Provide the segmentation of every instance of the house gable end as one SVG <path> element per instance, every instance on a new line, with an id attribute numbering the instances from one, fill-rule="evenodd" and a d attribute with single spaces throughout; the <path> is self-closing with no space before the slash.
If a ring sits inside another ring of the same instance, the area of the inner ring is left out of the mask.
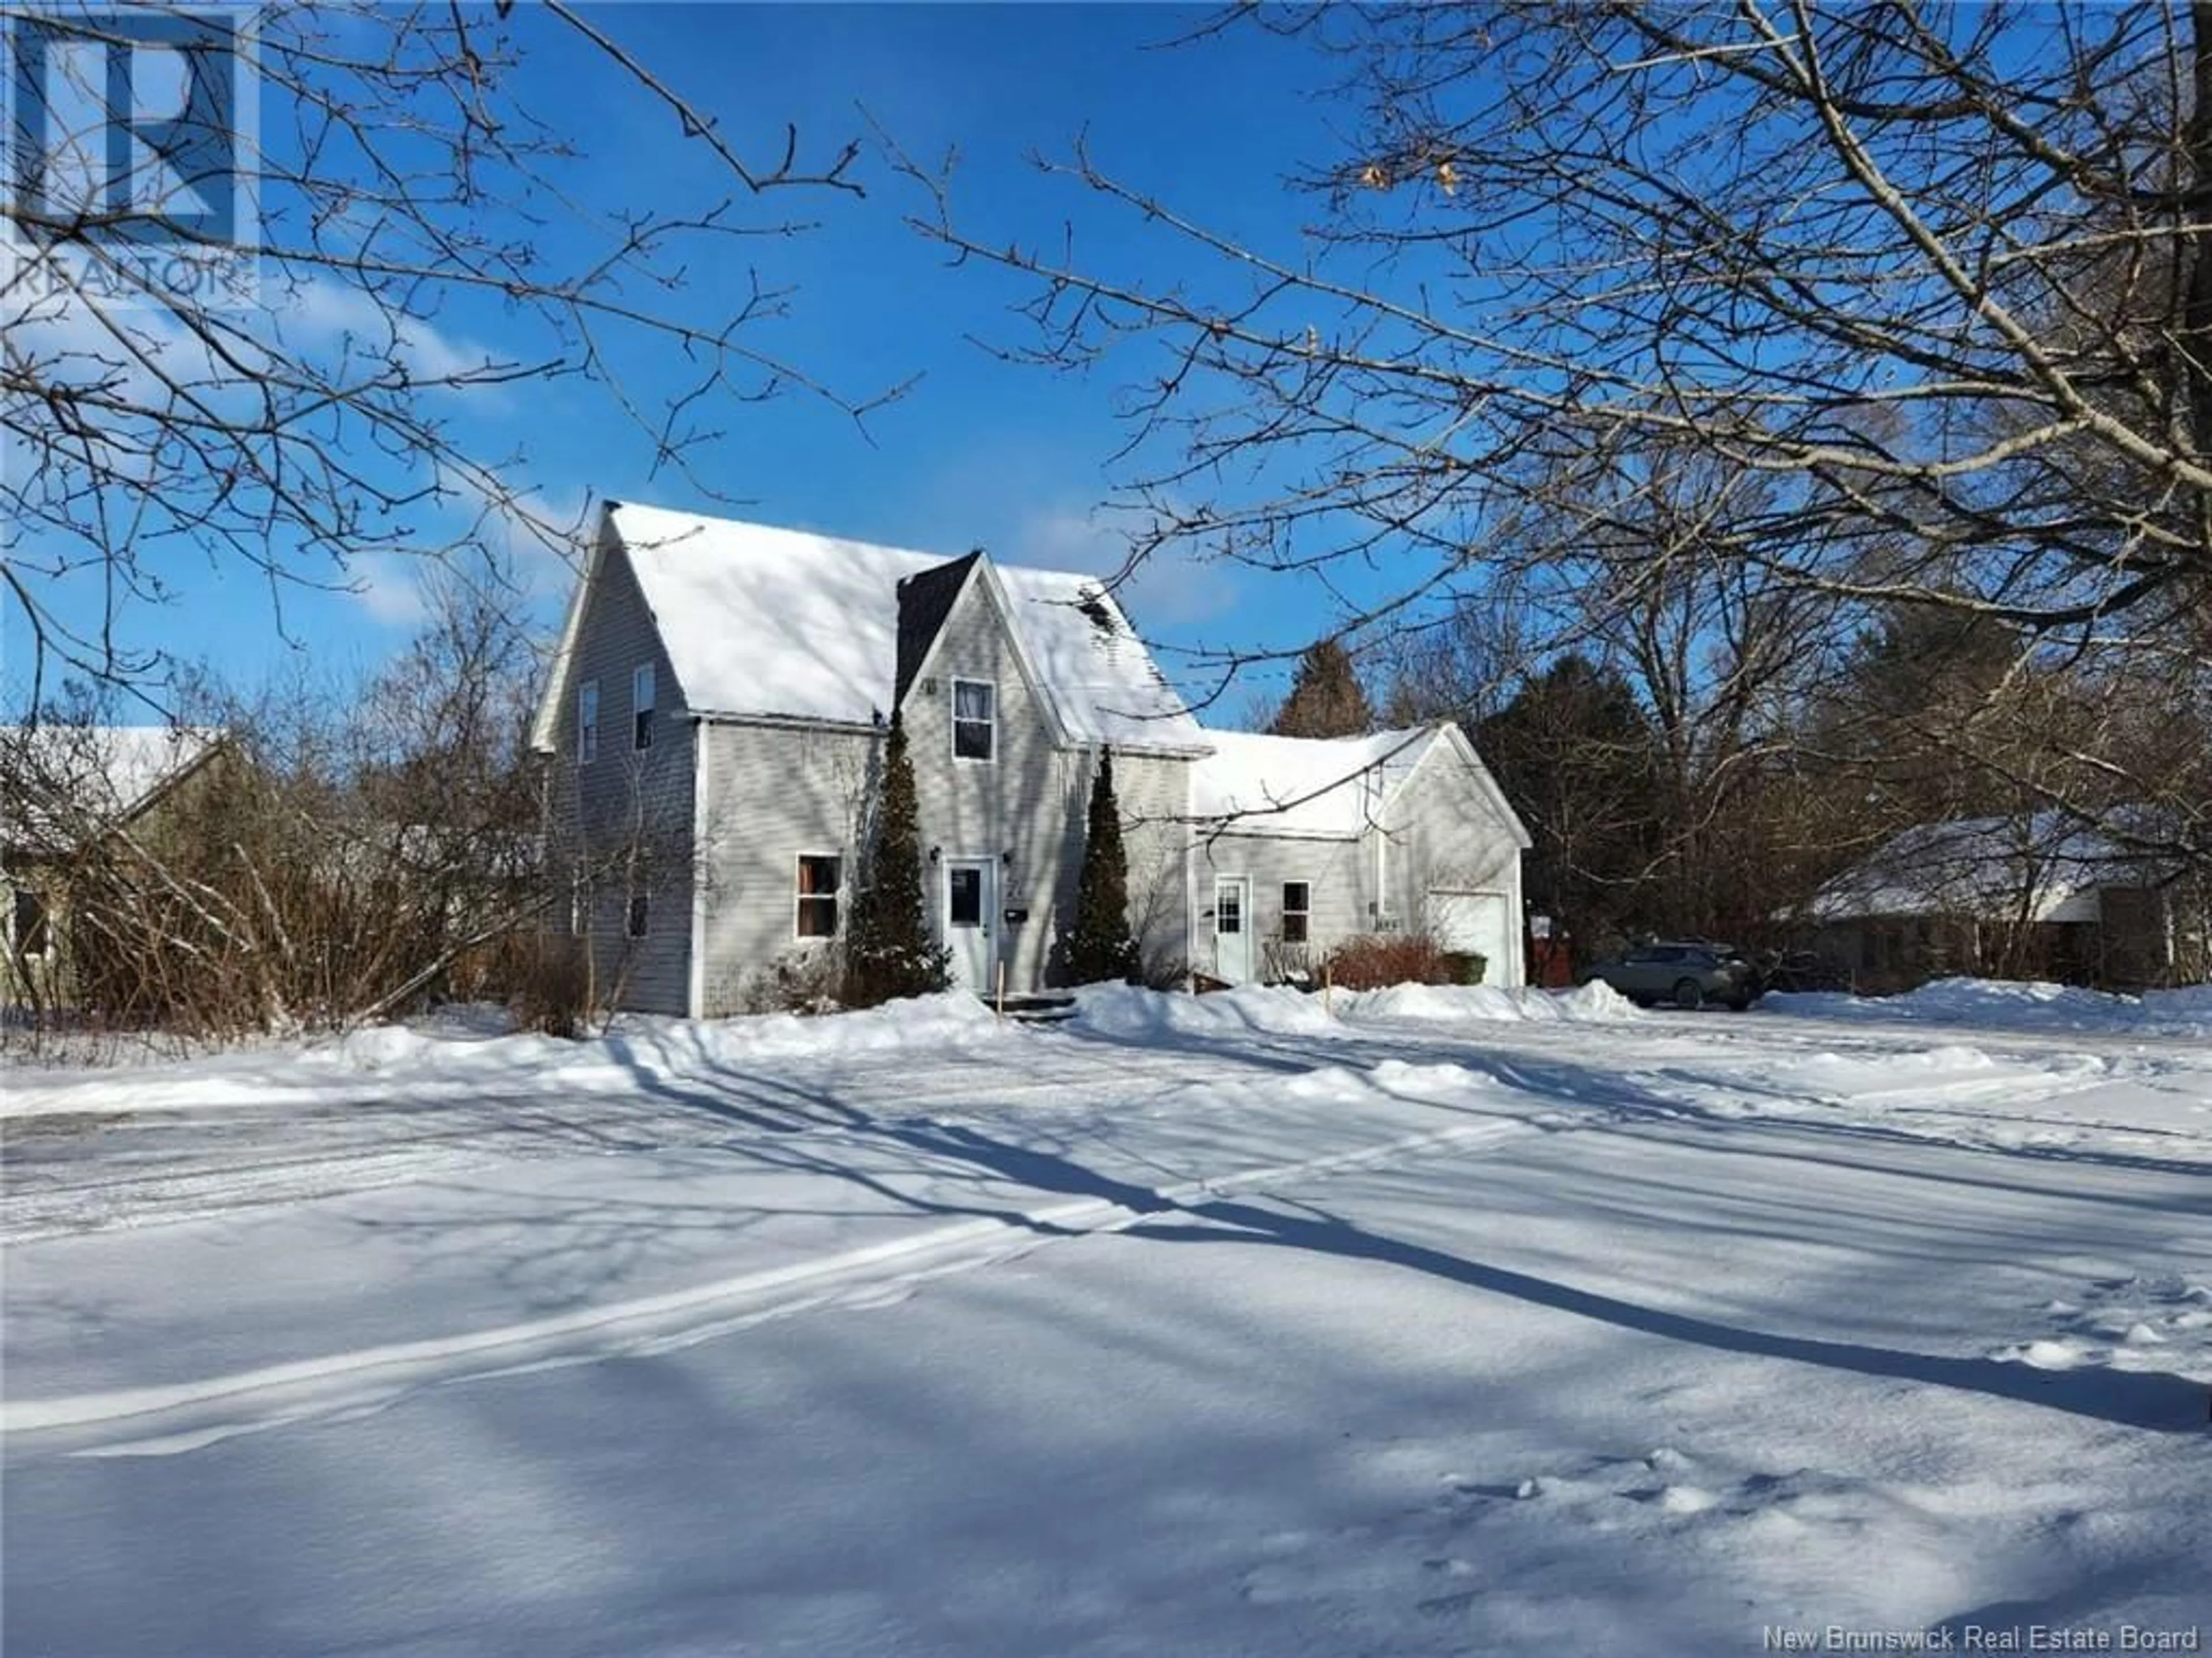
<path id="1" fill-rule="evenodd" d="M 980 550 L 898 581 L 896 587 L 897 622 L 896 647 L 896 659 L 893 701 L 894 708 L 902 705 L 923 665 L 934 652 L 937 640 L 981 556 Z"/>
<path id="2" fill-rule="evenodd" d="M 1470 772 L 1480 795 L 1495 813 L 1520 850 L 1526 852 L 1534 846 L 1531 835 L 1463 730 L 1454 721 L 1444 721 L 1438 728 L 1443 741 L 1420 757 L 1424 764 L 1435 747 L 1447 744 Z"/>
<path id="3" fill-rule="evenodd" d="M 586 559 L 583 573 L 572 587 L 558 639 L 529 733 L 529 745 L 533 752 L 548 756 L 558 750 L 561 724 L 591 597 L 611 550 L 617 544 L 607 508 L 603 510 L 599 525 Z"/>
<path id="4" fill-rule="evenodd" d="M 531 725 L 530 744 L 535 753 L 549 757 L 562 751 L 577 685 L 588 678 L 598 681 L 601 745 L 629 747 L 635 670 L 651 668 L 654 714 L 665 730 L 690 706 L 688 694 L 667 648 L 660 621 L 621 543 L 604 528 L 585 574 L 574 590 L 544 689 Z"/>
<path id="5" fill-rule="evenodd" d="M 938 668 L 951 638 L 973 626 L 975 596 L 981 594 L 992 612 L 991 626 L 1006 646 L 1008 655 L 1054 747 L 1068 749 L 1076 745 L 1036 664 L 1018 620 L 1016 605 L 998 578 L 988 556 L 979 551 L 954 564 L 966 566 L 930 634 L 927 644 L 908 665 L 902 639 L 899 670 L 904 687 L 894 707 L 903 710 L 912 689 Z"/>

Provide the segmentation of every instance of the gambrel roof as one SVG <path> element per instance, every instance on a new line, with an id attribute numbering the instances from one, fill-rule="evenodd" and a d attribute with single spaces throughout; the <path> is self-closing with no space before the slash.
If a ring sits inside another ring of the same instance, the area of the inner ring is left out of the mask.
<path id="1" fill-rule="evenodd" d="M 998 565 L 984 555 L 957 558 L 647 507 L 610 502 L 586 588 L 609 556 L 626 556 L 654 619 L 686 708 L 697 714 L 865 726 L 886 719 L 896 705 L 900 672 L 916 672 L 937 629 L 970 581 L 986 582 L 1003 602 L 1018 653 L 1068 742 L 1190 755 L 1204 751 L 1207 741 L 1101 580 L 1089 575 Z M 580 625 L 585 592 L 580 588 L 571 607 L 547 702 L 541 706 L 532 742 L 550 750 L 559 715 L 552 703 Z M 919 577 L 925 590 L 907 610 L 911 638 L 902 662 L 900 583 Z"/>
<path id="2" fill-rule="evenodd" d="M 1384 813 L 1395 796 L 1431 756 L 1458 756 L 1471 769 L 1479 788 L 1521 847 L 1529 844 L 1526 831 L 1456 725 L 1448 722 L 1339 738 L 1315 739 L 1242 732 L 1207 732 L 1215 750 L 1193 768 L 1193 815 L 1224 831 L 1341 839 L 1357 838 Z"/>

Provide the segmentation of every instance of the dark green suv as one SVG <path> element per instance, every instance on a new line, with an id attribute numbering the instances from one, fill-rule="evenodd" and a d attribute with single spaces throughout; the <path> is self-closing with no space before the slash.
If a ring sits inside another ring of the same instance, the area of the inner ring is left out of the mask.
<path id="1" fill-rule="evenodd" d="M 1665 1002 L 1691 1011 L 1712 1001 L 1741 1011 L 1760 994 L 1760 978 L 1755 967 L 1730 946 L 1698 941 L 1650 943 L 1633 949 L 1620 957 L 1595 964 L 1581 975 L 1581 983 L 1600 981 L 1632 999 L 1645 1005 Z"/>

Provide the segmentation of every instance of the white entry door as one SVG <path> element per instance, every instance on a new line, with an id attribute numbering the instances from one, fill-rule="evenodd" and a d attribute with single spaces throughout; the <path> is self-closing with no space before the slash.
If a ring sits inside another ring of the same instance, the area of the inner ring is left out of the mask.
<path id="1" fill-rule="evenodd" d="M 1480 953 L 1485 959 L 1483 983 L 1509 987 L 1518 982 L 1513 973 L 1512 921 L 1504 894 L 1497 891 L 1433 890 L 1426 896 L 1426 918 L 1428 930 L 1445 950 Z"/>
<path id="2" fill-rule="evenodd" d="M 996 887 L 997 861 L 987 859 L 947 859 L 944 865 L 945 943 L 950 950 L 951 971 L 956 982 L 981 993 L 989 993 L 994 987 L 998 921 Z"/>
<path id="3" fill-rule="evenodd" d="M 1214 908 L 1215 976 L 1234 985 L 1248 982 L 1253 978 L 1252 929 L 1249 877 L 1240 876 L 1217 877 Z"/>

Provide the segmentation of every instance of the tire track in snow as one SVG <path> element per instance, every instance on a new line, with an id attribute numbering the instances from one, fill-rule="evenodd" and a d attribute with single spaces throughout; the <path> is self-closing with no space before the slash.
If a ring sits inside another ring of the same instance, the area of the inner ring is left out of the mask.
<path id="1" fill-rule="evenodd" d="M 723 1146 L 741 1137 L 726 1118 L 647 1096 L 586 1094 L 577 1114 L 526 1101 L 477 1096 L 457 1103 L 445 1096 L 299 1109 L 287 1103 L 224 1117 L 210 1133 L 212 1112 L 139 1113 L 86 1117 L 99 1130 L 133 1138 L 133 1151 L 158 1165 L 129 1174 L 114 1174 L 97 1138 L 34 1142 L 20 1128 L 0 1145 L 0 1243 L 15 1245 L 81 1234 L 192 1223 L 276 1206 L 319 1200 L 494 1163 L 602 1151 L 618 1136 L 624 1151 Z M 882 1121 L 1004 1106 L 1057 1102 L 1096 1078 L 1100 1060 L 1085 1053 L 1063 1074 L 1036 1081 L 1007 1081 L 979 1064 L 971 1078 L 962 1066 L 837 1066 L 835 1085 L 866 1116 L 882 1111 Z M 833 1133 L 854 1126 L 738 1089 L 727 1102 L 768 1121 L 776 1132 Z M 1188 1058 L 1115 1054 L 1110 1063 L 1115 1080 L 1179 1087 L 1191 1081 Z M 702 1085 L 679 1072 L 658 1079 L 675 1087 Z"/>
<path id="2" fill-rule="evenodd" d="M 1075 1199 L 1024 1212 L 1014 1220 L 986 1218 L 947 1224 L 802 1263 L 465 1335 L 390 1345 L 185 1382 L 46 1398 L 0 1400 L 0 1435 L 19 1450 L 74 1455 L 169 1455 L 289 1424 L 370 1413 L 427 1388 L 674 1350 L 768 1321 L 826 1307 L 888 1304 L 928 1279 L 997 1264 L 1055 1242 L 1121 1232 L 1170 1210 L 1221 1196 L 1252 1193 L 1281 1181 L 1321 1178 L 1427 1152 L 1460 1149 L 1563 1126 L 1536 1119 L 1455 1126 L 1321 1157 L 1153 1187 L 1158 1207 L 1132 1208 L 1106 1198 Z"/>

